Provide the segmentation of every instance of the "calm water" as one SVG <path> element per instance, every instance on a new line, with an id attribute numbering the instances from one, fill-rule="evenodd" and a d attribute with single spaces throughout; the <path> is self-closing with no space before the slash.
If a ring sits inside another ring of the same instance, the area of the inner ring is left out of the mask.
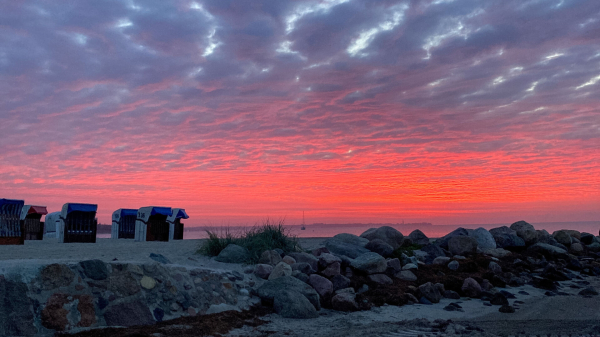
<path id="1" fill-rule="evenodd" d="M 419 229 L 429 237 L 441 237 L 459 227 L 470 229 L 481 227 L 488 229 L 511 224 L 493 224 L 479 225 L 475 224 L 465 225 L 437 225 L 385 224 L 315 224 L 313 225 L 306 225 L 306 230 L 300 230 L 300 225 L 296 225 L 284 226 L 288 230 L 290 234 L 300 237 L 330 237 L 340 233 L 348 233 L 359 235 L 370 228 L 386 225 L 396 228 L 406 236 L 415 229 Z M 586 222 L 561 222 L 539 223 L 531 223 L 537 229 L 544 229 L 551 233 L 557 230 L 564 229 L 573 229 L 598 235 L 600 228 L 600 221 L 588 221 Z M 252 227 L 198 227 L 200 230 L 186 230 L 184 233 L 184 239 L 202 239 L 207 237 L 206 229 L 220 234 L 224 234 L 227 230 L 235 234 L 240 234 Z M 110 234 L 98 234 L 98 238 L 110 238 Z"/>

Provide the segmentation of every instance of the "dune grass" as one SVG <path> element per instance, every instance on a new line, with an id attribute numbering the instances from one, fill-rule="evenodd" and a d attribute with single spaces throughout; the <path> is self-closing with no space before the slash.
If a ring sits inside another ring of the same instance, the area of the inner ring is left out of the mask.
<path id="1" fill-rule="evenodd" d="M 301 250 L 297 237 L 291 234 L 284 226 L 284 220 L 282 219 L 277 222 L 267 219 L 261 224 L 253 227 L 243 232 L 236 234 L 227 229 L 219 233 L 207 230 L 208 238 L 199 249 L 199 253 L 208 256 L 217 256 L 228 244 L 236 244 L 245 248 L 249 251 L 249 258 L 248 263 L 253 264 L 257 263 L 262 253 L 267 250 L 280 249 L 287 253 Z"/>

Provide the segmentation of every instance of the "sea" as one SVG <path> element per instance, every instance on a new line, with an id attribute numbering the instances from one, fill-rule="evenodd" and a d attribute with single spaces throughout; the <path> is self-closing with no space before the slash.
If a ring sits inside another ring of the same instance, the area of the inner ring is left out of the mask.
<path id="1" fill-rule="evenodd" d="M 405 235 L 407 235 L 415 229 L 419 229 L 426 235 L 431 238 L 436 238 L 441 237 L 460 227 L 468 229 L 475 229 L 481 227 L 489 230 L 490 229 L 502 226 L 510 226 L 510 224 L 476 224 L 454 225 L 435 225 L 428 223 L 422 223 L 392 224 L 388 223 L 376 224 L 362 224 L 358 223 L 348 224 L 309 224 L 305 225 L 305 230 L 301 230 L 302 225 L 283 225 L 286 233 L 300 238 L 317 237 L 331 237 L 340 233 L 347 233 L 359 235 L 370 228 L 375 228 L 383 226 L 389 226 L 395 228 Z M 552 222 L 530 223 L 538 230 L 544 229 L 550 233 L 563 229 L 573 229 L 582 232 L 587 232 L 598 236 L 600 228 L 600 221 L 580 221 L 578 222 Z M 198 226 L 194 227 L 189 227 L 184 229 L 184 239 L 207 239 L 209 231 L 217 234 L 222 235 L 228 232 L 234 235 L 240 235 L 254 228 L 249 226 L 229 226 L 225 227 L 205 226 Z M 110 238 L 110 234 L 105 233 L 96 235 L 99 238 Z"/>

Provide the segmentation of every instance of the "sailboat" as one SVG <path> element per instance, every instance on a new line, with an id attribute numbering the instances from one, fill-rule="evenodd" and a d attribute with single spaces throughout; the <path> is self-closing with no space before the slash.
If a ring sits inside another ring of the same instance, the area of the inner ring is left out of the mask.
<path id="1" fill-rule="evenodd" d="M 303 221 L 300 229 L 302 230 L 306 230 L 305 223 L 304 210 L 303 213 Z"/>

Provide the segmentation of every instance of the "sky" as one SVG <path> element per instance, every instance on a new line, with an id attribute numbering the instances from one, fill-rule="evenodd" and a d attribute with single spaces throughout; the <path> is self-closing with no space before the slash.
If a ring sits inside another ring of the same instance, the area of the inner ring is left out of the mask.
<path id="1" fill-rule="evenodd" d="M 190 225 L 226 225 L 250 223 L 267 218 L 285 218 L 288 224 L 301 223 L 304 210 L 307 223 L 428 222 L 436 224 L 496 223 L 600 220 L 600 0 L 485 0 L 362 1 L 358 0 L 170 1 L 0 1 L 0 197 L 24 199 L 27 204 L 41 204 L 56 212 L 67 201 L 99 204 L 98 221 L 108 223 L 113 210 L 154 205 L 186 208 Z"/>

